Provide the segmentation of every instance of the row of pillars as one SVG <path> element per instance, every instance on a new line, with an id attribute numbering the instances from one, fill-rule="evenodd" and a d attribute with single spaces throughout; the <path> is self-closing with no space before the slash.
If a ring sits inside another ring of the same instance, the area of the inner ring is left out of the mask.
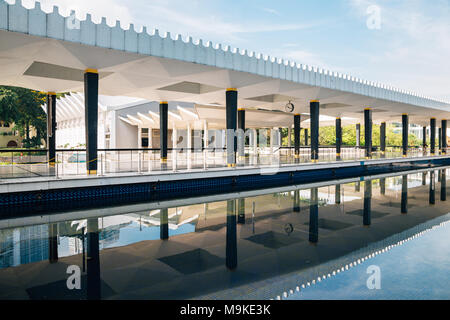
<path id="1" fill-rule="evenodd" d="M 85 107 L 86 155 L 87 174 L 97 174 L 97 146 L 99 74 L 96 69 L 87 69 L 84 75 Z M 226 115 L 227 147 L 227 167 L 236 167 L 236 154 L 244 156 L 244 148 L 243 137 L 239 137 L 239 144 L 236 136 L 237 128 L 241 133 L 245 132 L 245 109 L 238 109 L 238 90 L 230 87 L 226 92 Z M 47 100 L 47 124 L 48 134 L 47 139 L 48 157 L 50 166 L 54 166 L 56 162 L 56 93 L 48 93 Z M 319 158 L 319 114 L 320 102 L 313 99 L 310 103 L 310 138 L 311 158 L 312 162 L 317 162 Z M 160 104 L 160 155 L 162 164 L 167 162 L 168 148 L 168 102 L 163 100 Z M 368 107 L 364 111 L 365 133 L 365 143 L 366 157 L 370 159 L 372 152 L 372 110 Z M 301 114 L 294 114 L 294 141 L 296 158 L 300 157 L 300 148 Z M 445 155 L 447 147 L 447 120 L 442 120 L 439 136 L 439 148 Z M 406 158 L 408 151 L 408 129 L 409 123 L 407 114 L 402 114 L 403 138 L 403 154 Z M 336 149 L 337 157 L 340 157 L 342 142 L 342 129 L 341 118 L 336 118 Z M 436 119 L 432 117 L 430 122 L 431 130 L 431 144 L 430 148 L 431 154 L 435 155 L 435 141 Z M 381 123 L 380 141 L 381 151 L 386 152 L 386 123 Z M 356 127 L 357 146 L 360 146 L 360 126 L 359 123 Z M 426 145 L 426 131 L 424 127 L 424 148 Z M 308 144 L 308 133 L 305 132 L 305 144 Z"/>

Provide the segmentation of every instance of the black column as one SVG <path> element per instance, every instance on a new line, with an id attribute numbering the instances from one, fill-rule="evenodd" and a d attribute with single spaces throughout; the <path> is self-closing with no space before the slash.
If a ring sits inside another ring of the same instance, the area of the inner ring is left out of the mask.
<path id="1" fill-rule="evenodd" d="M 309 134 L 308 128 L 307 130 L 305 127 L 304 132 L 305 135 L 304 140 L 305 146 L 308 146 L 309 142 L 308 136 Z"/>
<path id="2" fill-rule="evenodd" d="M 427 130 L 426 126 L 423 126 L 423 152 L 426 152 L 427 148 Z"/>
<path id="3" fill-rule="evenodd" d="M 360 147 L 360 140 L 361 142 L 360 137 L 361 126 L 360 124 L 356 124 L 356 147 Z"/>
<path id="4" fill-rule="evenodd" d="M 84 75 L 85 104 L 85 120 L 86 142 L 86 158 L 87 174 L 97 174 L 97 163 L 98 157 L 97 153 L 98 133 L 98 99 L 99 77 L 97 70 L 91 69 L 87 69 Z"/>
<path id="5" fill-rule="evenodd" d="M 355 192 L 360 192 L 360 181 L 357 181 L 355 184 Z"/>
<path id="6" fill-rule="evenodd" d="M 240 159 L 245 157 L 245 129 L 246 131 L 245 124 L 245 109 L 239 107 L 238 112 L 238 146 L 237 151 Z"/>
<path id="7" fill-rule="evenodd" d="M 163 240 L 168 240 L 169 238 L 169 229 L 168 222 L 169 224 L 168 217 L 168 209 L 166 208 L 160 210 L 160 239 Z"/>
<path id="8" fill-rule="evenodd" d="M 312 162 L 318 162 L 319 156 L 319 110 L 320 104 L 318 100 L 312 100 L 310 103 L 310 115 L 311 143 L 311 158 Z"/>
<path id="9" fill-rule="evenodd" d="M 442 154 L 444 154 L 445 156 L 447 149 L 447 120 L 442 120 L 441 124 L 442 130 L 442 139 L 441 137 L 442 143 Z"/>
<path id="10" fill-rule="evenodd" d="M 337 185 L 335 185 L 335 204 L 341 204 L 341 185 L 339 184 Z"/>
<path id="11" fill-rule="evenodd" d="M 367 160 L 368 159 L 370 159 L 372 154 L 372 111 L 369 107 L 364 110 L 365 130 L 365 148 L 366 152 L 365 152 Z"/>
<path id="12" fill-rule="evenodd" d="M 318 188 L 312 188 L 311 190 L 310 205 L 310 211 L 309 232 L 309 242 L 314 244 L 318 242 L 318 234 L 319 230 L 318 219 Z"/>
<path id="13" fill-rule="evenodd" d="M 408 179 L 407 181 L 408 176 L 407 175 L 403 175 L 402 178 L 402 185 L 401 204 L 401 212 L 402 214 L 406 214 L 408 211 Z"/>
<path id="14" fill-rule="evenodd" d="M 227 217 L 226 240 L 226 267 L 231 270 L 236 269 L 237 265 L 237 227 L 235 209 L 235 200 L 227 200 Z"/>
<path id="15" fill-rule="evenodd" d="M 162 163 L 167 163 L 168 149 L 168 102 L 164 101 L 162 101 L 159 106 L 160 116 L 160 158 Z"/>
<path id="16" fill-rule="evenodd" d="M 372 181 L 365 181 L 364 190 L 364 200 L 363 221 L 363 225 L 366 226 L 370 226 L 371 224 L 371 209 L 372 189 Z"/>
<path id="17" fill-rule="evenodd" d="M 237 128 L 237 115 L 238 93 L 235 88 L 229 88 L 226 92 L 226 118 L 227 140 L 227 163 L 228 167 L 236 167 L 236 154 L 237 148 L 236 141 L 236 137 L 235 133 Z"/>
<path id="18" fill-rule="evenodd" d="M 380 147 L 382 154 L 384 154 L 386 150 L 386 123 L 384 122 L 382 122 L 380 128 Z"/>
<path id="19" fill-rule="evenodd" d="M 408 116 L 407 114 L 403 114 L 402 117 L 402 149 L 403 157 L 407 157 L 408 153 L 408 145 L 409 125 L 409 121 Z"/>
<path id="20" fill-rule="evenodd" d="M 301 116 L 300 114 L 296 114 L 295 116 L 294 114 L 294 138 L 295 154 L 295 158 L 299 158 L 300 156 L 300 140 L 301 120 Z"/>
<path id="21" fill-rule="evenodd" d="M 245 198 L 241 198 L 239 199 L 238 200 L 238 218 L 237 223 L 240 224 L 245 224 Z"/>
<path id="22" fill-rule="evenodd" d="M 342 133 L 341 118 L 336 118 L 336 158 L 339 159 L 341 158 L 342 137 Z"/>
<path id="23" fill-rule="evenodd" d="M 441 175 L 441 179 L 440 184 L 441 182 L 441 190 L 440 197 L 441 201 L 446 201 L 446 171 L 444 168 L 440 173 Z"/>
<path id="24" fill-rule="evenodd" d="M 435 171 L 433 170 L 434 171 L 430 171 L 430 175 L 429 192 L 429 203 L 431 204 L 435 204 Z"/>
<path id="25" fill-rule="evenodd" d="M 99 241 L 98 218 L 93 218 L 87 220 L 87 300 L 97 300 L 101 299 L 101 290 L 100 269 L 99 246 Z"/>
<path id="26" fill-rule="evenodd" d="M 56 263 L 58 260 L 58 241 L 57 228 L 57 224 L 50 224 L 49 227 L 49 239 L 48 237 L 49 243 L 49 262 L 52 263 Z"/>
<path id="27" fill-rule="evenodd" d="M 47 96 L 47 136 L 48 162 L 51 167 L 55 166 L 56 160 L 56 150 L 55 152 L 56 146 L 56 94 L 52 93 L 48 93 Z"/>
<path id="28" fill-rule="evenodd" d="M 431 118 L 430 121 L 430 151 L 431 155 L 435 155 L 436 139 L 436 120 L 435 118 Z"/>
<path id="29" fill-rule="evenodd" d="M 442 152 L 442 130 L 440 127 L 438 130 L 438 146 L 439 154 L 443 153 Z"/>

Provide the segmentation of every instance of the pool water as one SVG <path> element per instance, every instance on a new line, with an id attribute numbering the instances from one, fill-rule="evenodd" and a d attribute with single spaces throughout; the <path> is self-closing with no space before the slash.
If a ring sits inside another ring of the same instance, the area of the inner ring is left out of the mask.
<path id="1" fill-rule="evenodd" d="M 397 175 L 382 175 L 365 179 L 352 179 L 178 200 L 124 205 L 110 208 L 62 212 L 45 215 L 33 215 L 0 221 L 0 299 L 302 299 L 448 299 L 450 295 L 448 273 L 450 269 L 449 236 L 450 205 L 447 201 L 447 167 L 439 170 L 423 170 Z M 79 269 L 80 288 L 69 288 L 68 280 L 74 267 Z"/>

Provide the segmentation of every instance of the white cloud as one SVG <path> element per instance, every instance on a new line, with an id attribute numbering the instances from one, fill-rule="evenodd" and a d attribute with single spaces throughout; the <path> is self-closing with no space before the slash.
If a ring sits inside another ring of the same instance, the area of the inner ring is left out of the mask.
<path id="1" fill-rule="evenodd" d="M 277 16 L 281 16 L 280 12 L 274 9 L 270 8 L 262 8 L 262 10 L 266 12 Z"/>
<path id="2" fill-rule="evenodd" d="M 376 68 L 369 65 L 369 70 L 372 74 L 385 77 L 384 82 L 389 82 L 398 87 L 405 88 L 437 98 L 450 101 L 450 62 L 448 58 L 450 54 L 450 42 L 448 38 L 450 34 L 450 3 L 445 1 L 436 1 L 431 5 L 428 1 L 420 0 L 416 0 L 394 5 L 388 1 L 380 1 L 382 8 L 382 29 L 373 33 L 374 41 L 378 41 L 379 49 L 367 54 L 368 61 Z M 374 1 L 360 0 L 350 0 L 350 4 L 361 20 L 366 19 L 365 10 Z"/>

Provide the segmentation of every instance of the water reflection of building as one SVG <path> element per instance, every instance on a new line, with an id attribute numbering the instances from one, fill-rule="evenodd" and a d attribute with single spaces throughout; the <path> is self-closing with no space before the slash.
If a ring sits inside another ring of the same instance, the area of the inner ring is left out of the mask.
<path id="1" fill-rule="evenodd" d="M 48 225 L 38 225 L 22 228 L 20 230 L 20 264 L 24 264 L 29 263 L 40 261 L 48 259 L 49 254 L 48 231 Z"/>
<path id="2" fill-rule="evenodd" d="M 2 268 L 36 262 L 48 259 L 49 254 L 48 233 L 48 225 L 37 225 L 33 226 L 7 230 L 2 230 L 0 233 L 0 268 Z"/>
<path id="3" fill-rule="evenodd" d="M 0 233 L 0 268 L 3 268 L 8 267 L 14 265 L 14 237 L 13 230 L 1 230 Z"/>

